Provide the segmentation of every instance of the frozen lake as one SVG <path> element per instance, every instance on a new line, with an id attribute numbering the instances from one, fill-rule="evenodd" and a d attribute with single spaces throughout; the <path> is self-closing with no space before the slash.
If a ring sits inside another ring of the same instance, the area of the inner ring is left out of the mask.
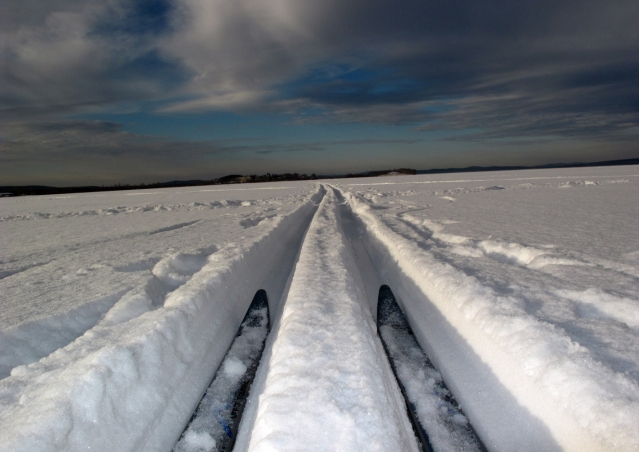
<path id="1" fill-rule="evenodd" d="M 418 339 L 488 450 L 639 450 L 639 170 L 638 166 L 446 174 L 184 188 L 0 199 L 0 450 L 171 450 L 230 345 L 256 290 L 267 290 L 273 324 L 242 421 L 235 450 L 416 450 L 417 445 L 403 407 L 402 398 L 374 329 L 378 287 L 387 283 L 399 300 Z M 437 450 L 454 450 L 444 441 Z"/>

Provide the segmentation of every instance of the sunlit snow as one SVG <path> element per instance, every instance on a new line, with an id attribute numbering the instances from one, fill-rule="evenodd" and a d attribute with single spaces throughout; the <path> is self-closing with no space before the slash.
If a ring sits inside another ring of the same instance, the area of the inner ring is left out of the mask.
<path id="1" fill-rule="evenodd" d="M 639 450 L 639 168 L 631 166 L 333 180 L 34 197 L 2 198 L 0 207 L 0 451 L 80 450 L 171 451 L 231 345 L 253 296 L 259 288 L 268 292 L 272 326 L 240 427 L 235 450 L 414 450 L 418 447 L 405 412 L 402 397 L 376 332 L 374 315 L 379 287 L 387 283 L 401 303 L 417 338 L 488 451 Z M 183 440 L 194 448 L 213 450 L 216 441 L 209 433 L 187 432 Z M 244 374 L 245 364 L 230 356 L 221 371 L 230 377 Z"/>

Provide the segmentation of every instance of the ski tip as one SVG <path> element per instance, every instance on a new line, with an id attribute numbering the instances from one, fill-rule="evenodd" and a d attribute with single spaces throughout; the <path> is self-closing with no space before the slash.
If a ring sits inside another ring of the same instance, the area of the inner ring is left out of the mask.
<path id="1" fill-rule="evenodd" d="M 382 285 L 379 290 L 377 309 L 377 325 L 384 324 L 387 322 L 390 315 L 400 309 L 393 293 L 388 285 Z"/>
<path id="2" fill-rule="evenodd" d="M 266 309 L 266 314 L 267 328 L 270 332 L 270 313 L 267 294 L 264 289 L 259 289 L 255 294 L 250 306 L 242 323 L 246 322 L 250 318 L 252 313 L 259 310 Z"/>

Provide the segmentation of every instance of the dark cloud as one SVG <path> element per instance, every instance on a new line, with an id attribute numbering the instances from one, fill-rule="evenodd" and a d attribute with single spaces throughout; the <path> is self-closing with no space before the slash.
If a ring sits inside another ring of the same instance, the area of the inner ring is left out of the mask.
<path id="1" fill-rule="evenodd" d="M 0 175 L 2 185 L 25 184 L 35 183 L 62 186 L 74 185 L 154 182 L 177 179 L 209 179 L 240 170 L 241 164 L 228 157 L 252 150 L 250 146 L 244 146 L 227 141 L 194 141 L 176 140 L 169 137 L 154 137 L 134 134 L 123 130 L 121 124 L 99 121 L 46 120 L 41 122 L 16 122 L 6 123 L 2 135 L 0 158 L 0 166 L 13 169 Z"/>
<path id="2" fill-rule="evenodd" d="M 213 110 L 289 115 L 295 123 L 323 122 L 407 124 L 420 131 L 451 131 L 448 140 L 488 140 L 590 137 L 599 140 L 624 140 L 637 135 L 639 116 L 639 3 L 635 0 L 582 0 L 515 2 L 508 0 L 469 1 L 379 0 L 268 1 L 258 0 L 6 0 L 0 4 L 0 106 L 11 123 L 12 132 L 0 131 L 3 143 L 10 143 L 20 127 L 54 145 L 47 147 L 111 153 L 123 148 L 169 154 L 172 149 L 187 149 L 196 156 L 210 152 L 232 152 L 220 145 L 187 145 L 169 138 L 134 138 L 116 125 L 65 122 L 63 118 L 86 111 L 162 100 L 162 111 L 194 113 Z M 279 153 L 285 148 L 264 144 L 249 151 L 263 155 Z M 316 143 L 290 146 L 290 150 L 323 148 L 330 145 Z M 25 140 L 20 148 L 44 149 L 37 140 Z M 106 145 L 106 138 L 128 145 Z"/>
<path id="3" fill-rule="evenodd" d="M 357 120 L 357 109 L 364 121 L 373 116 L 384 122 L 380 114 L 370 114 L 369 108 L 392 106 L 387 123 L 417 122 L 434 114 L 422 110 L 422 102 L 444 101 L 451 105 L 460 98 L 482 96 L 485 102 L 506 95 L 543 98 L 554 109 L 567 99 L 566 111 L 600 114 L 637 111 L 639 35 L 635 22 L 639 17 L 638 2 L 626 0 L 603 3 L 591 0 L 516 2 L 501 0 L 474 2 L 464 0 L 391 2 L 387 0 L 362 0 L 313 2 L 240 0 L 233 2 L 218 0 L 112 0 L 105 2 L 88 1 L 79 12 L 75 1 L 54 3 L 63 13 L 50 9 L 39 27 L 26 20 L 26 14 L 12 14 L 30 26 L 15 33 L 7 33 L 2 69 L 6 88 L 5 103 L 12 104 L 20 100 L 51 104 L 84 101 L 99 103 L 189 94 L 190 99 L 165 108 L 172 111 L 201 111 L 212 109 L 272 108 L 284 100 L 297 100 L 302 109 L 320 109 L 333 119 Z M 581 88 L 591 88 L 585 100 Z"/>
<path id="4" fill-rule="evenodd" d="M 352 71 L 334 72 L 328 77 L 301 76 L 293 94 L 306 100 L 306 106 L 312 105 L 334 120 L 398 123 L 424 123 L 422 130 L 475 128 L 490 129 L 484 136 L 497 136 L 501 134 L 544 133 L 564 135 L 613 133 L 622 128 L 632 129 L 639 119 L 638 31 L 630 17 L 639 18 L 637 3 L 552 3 L 535 2 L 528 6 L 510 2 L 469 3 L 453 2 L 442 5 L 421 1 L 421 6 L 394 13 L 382 3 L 375 4 L 368 12 L 358 11 L 353 15 L 361 18 L 362 24 L 342 33 L 341 39 L 353 39 L 348 33 L 360 33 L 370 45 L 370 56 Z M 374 76 L 352 78 L 355 71 Z M 374 16 L 385 19 L 375 26 Z M 315 67 L 309 74 L 322 72 Z M 371 29 L 364 25 L 370 19 Z"/>
<path id="5" fill-rule="evenodd" d="M 6 1 L 0 2 L 0 30 L 5 33 L 13 33 L 20 28 L 38 26 L 42 25 L 50 14 L 63 12 L 70 13 L 77 13 L 81 11 L 85 5 L 87 0 L 49 0 L 45 1 L 37 0 L 22 0 L 20 1 Z"/>
<path id="6" fill-rule="evenodd" d="M 170 3 L 163 0 L 113 0 L 105 1 L 89 0 L 80 5 L 75 1 L 69 1 L 67 5 L 59 0 L 51 4 L 61 9 L 55 10 L 11 0 L 2 4 L 14 7 L 10 15 L 17 20 L 25 19 L 19 28 L 15 26 L 0 30 L 0 106 L 5 109 L 26 108 L 49 109 L 52 113 L 57 110 L 109 105 L 124 101 L 130 102 L 161 98 L 188 81 L 190 74 L 179 62 L 163 55 L 159 48 L 159 40 L 170 31 Z M 34 6 L 34 14 L 42 19 L 38 24 L 28 19 L 30 6 Z"/>

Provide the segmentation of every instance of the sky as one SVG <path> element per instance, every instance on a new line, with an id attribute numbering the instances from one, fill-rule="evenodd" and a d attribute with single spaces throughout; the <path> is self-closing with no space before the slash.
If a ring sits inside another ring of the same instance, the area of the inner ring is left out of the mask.
<path id="1" fill-rule="evenodd" d="M 534 165 L 563 162 L 586 162 L 639 157 L 639 2 L 635 0 L 539 0 L 526 2 L 488 0 L 5 0 L 0 3 L 0 185 L 38 184 L 60 186 L 151 182 L 211 178 L 229 174 L 300 173 L 333 174 L 404 167 L 423 169 L 480 165 Z"/>

